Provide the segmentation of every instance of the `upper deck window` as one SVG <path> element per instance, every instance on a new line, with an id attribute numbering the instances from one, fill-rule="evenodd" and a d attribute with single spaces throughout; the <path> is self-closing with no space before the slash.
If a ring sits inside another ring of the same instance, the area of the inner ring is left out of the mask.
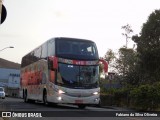
<path id="1" fill-rule="evenodd" d="M 60 38 L 62 39 L 57 40 L 56 51 L 57 49 L 57 56 L 60 57 L 71 59 L 75 59 L 90 60 L 97 60 L 98 58 L 98 54 L 96 46 L 94 42 L 85 40 L 81 40 L 65 38 Z"/>

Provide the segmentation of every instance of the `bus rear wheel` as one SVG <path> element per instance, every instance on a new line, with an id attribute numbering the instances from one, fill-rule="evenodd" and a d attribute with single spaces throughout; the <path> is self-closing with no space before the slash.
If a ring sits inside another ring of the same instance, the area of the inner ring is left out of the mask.
<path id="1" fill-rule="evenodd" d="M 43 95 L 43 102 L 46 106 L 47 102 L 47 94 L 46 90 L 44 90 Z"/>
<path id="2" fill-rule="evenodd" d="M 27 104 L 28 100 L 27 95 L 27 91 L 25 91 L 24 94 L 24 102 L 26 102 Z"/>
<path id="3" fill-rule="evenodd" d="M 79 107 L 77 108 L 81 109 L 85 109 L 86 105 L 81 104 L 77 106 Z"/>

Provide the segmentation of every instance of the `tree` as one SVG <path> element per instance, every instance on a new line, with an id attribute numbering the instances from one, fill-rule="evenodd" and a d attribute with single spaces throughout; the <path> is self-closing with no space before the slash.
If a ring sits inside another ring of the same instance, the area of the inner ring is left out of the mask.
<path id="1" fill-rule="evenodd" d="M 135 83 L 132 81 L 136 81 L 133 78 L 135 74 L 135 69 L 137 58 L 136 50 L 135 52 L 134 49 L 131 49 L 127 48 L 128 44 L 128 40 L 132 38 L 131 37 L 130 34 L 134 31 L 130 28 L 132 27 L 128 24 L 124 26 L 122 26 L 122 29 L 124 29 L 124 33 L 121 34 L 124 36 L 125 36 L 126 42 L 126 46 L 119 49 L 118 53 L 119 57 L 116 60 L 116 68 L 118 72 L 118 73 L 121 77 L 121 80 L 126 83 L 126 82 L 130 84 Z"/>
<path id="2" fill-rule="evenodd" d="M 115 68 L 115 62 L 114 62 L 116 57 L 115 54 L 112 49 L 108 49 L 108 50 L 105 55 L 104 57 L 104 61 L 105 59 L 108 63 L 108 65 L 111 72 L 112 70 L 112 72 L 116 70 L 114 70 Z"/>
<path id="3" fill-rule="evenodd" d="M 113 61 L 115 57 L 115 54 L 110 48 L 106 53 L 104 57 L 104 58 L 108 63 L 108 64 Z"/>
<path id="4" fill-rule="evenodd" d="M 130 38 L 130 34 L 134 31 L 130 28 L 132 27 L 128 24 L 124 26 L 122 26 L 122 30 L 123 28 L 125 32 L 121 34 L 124 36 L 125 36 L 126 40 L 126 47 L 127 49 L 128 41 L 131 37 Z"/>
<path id="5" fill-rule="evenodd" d="M 118 54 L 119 54 L 119 58 L 115 61 L 118 63 L 117 66 L 118 64 L 117 68 L 120 74 L 123 74 L 121 75 L 126 76 L 128 72 L 129 73 L 131 70 L 132 72 L 132 68 L 135 66 L 136 62 L 136 58 L 137 60 L 136 56 L 136 52 L 132 49 L 120 48 Z"/>
<path id="6" fill-rule="evenodd" d="M 139 70 L 140 68 L 141 77 L 142 75 L 141 80 L 143 82 L 147 82 L 152 83 L 158 81 L 160 81 L 160 10 L 155 10 L 153 13 L 152 12 L 148 18 L 147 22 L 143 24 L 141 32 L 139 36 L 137 35 L 133 36 L 132 39 L 133 41 L 137 43 L 137 49 L 139 60 L 138 64 L 140 65 Z"/>

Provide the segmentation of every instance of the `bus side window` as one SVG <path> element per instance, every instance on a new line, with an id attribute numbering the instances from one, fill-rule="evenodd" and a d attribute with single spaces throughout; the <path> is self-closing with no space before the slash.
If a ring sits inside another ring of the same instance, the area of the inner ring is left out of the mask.
<path id="1" fill-rule="evenodd" d="M 48 58 L 48 67 L 50 74 L 49 72 L 50 76 L 50 80 L 49 78 L 50 82 L 54 83 L 55 79 L 55 70 L 53 68 L 53 61 Z"/>
<path id="2" fill-rule="evenodd" d="M 50 40 L 48 43 L 48 56 L 54 56 L 55 54 L 55 44 L 54 40 Z"/>
<path id="3" fill-rule="evenodd" d="M 49 56 L 48 59 L 48 68 L 49 70 L 53 70 L 53 61 L 49 59 Z"/>

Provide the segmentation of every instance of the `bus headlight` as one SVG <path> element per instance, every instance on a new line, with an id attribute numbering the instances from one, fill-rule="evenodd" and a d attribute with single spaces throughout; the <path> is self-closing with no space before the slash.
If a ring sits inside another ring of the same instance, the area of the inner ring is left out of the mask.
<path id="1" fill-rule="evenodd" d="M 93 95 L 98 95 L 100 93 L 98 92 L 94 92 Z"/>
<path id="2" fill-rule="evenodd" d="M 60 94 L 64 94 L 65 92 L 61 90 L 58 90 L 59 95 Z"/>

